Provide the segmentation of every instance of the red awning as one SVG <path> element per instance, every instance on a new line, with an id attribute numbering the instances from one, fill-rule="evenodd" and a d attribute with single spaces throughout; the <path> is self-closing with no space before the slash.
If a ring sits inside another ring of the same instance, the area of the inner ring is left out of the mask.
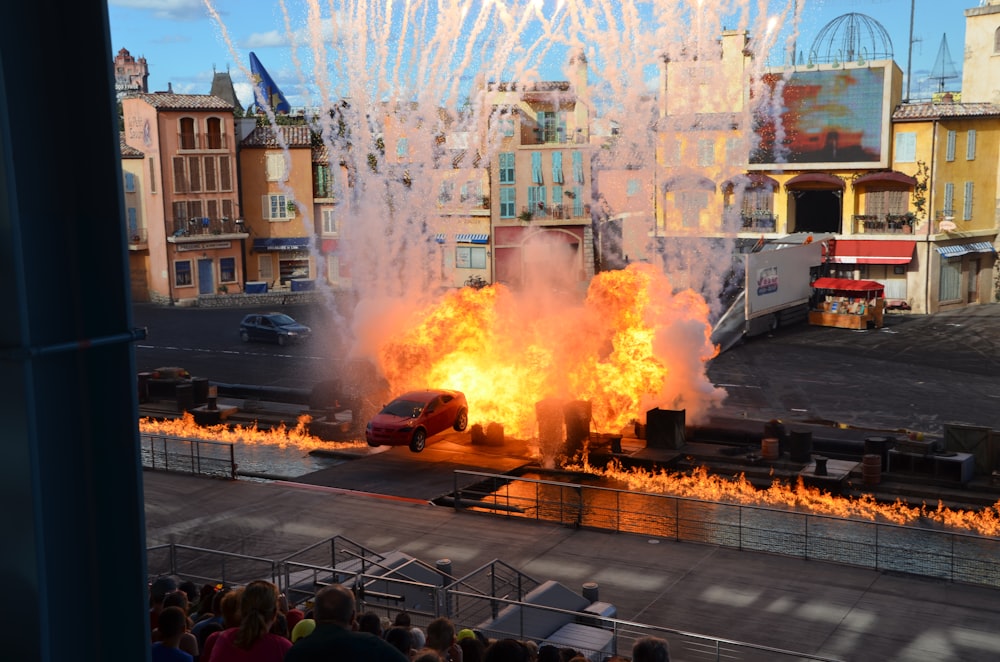
<path id="1" fill-rule="evenodd" d="M 917 182 L 915 178 L 897 171 L 882 171 L 865 174 L 859 177 L 853 181 L 853 186 L 875 184 L 892 185 L 896 187 L 901 187 L 911 189 L 915 187 Z"/>
<path id="2" fill-rule="evenodd" d="M 682 172 L 673 175 L 666 179 L 662 185 L 663 191 L 687 191 L 702 190 L 715 192 L 716 186 L 714 181 L 696 172 Z"/>
<path id="3" fill-rule="evenodd" d="M 848 291 L 855 292 L 876 292 L 880 293 L 885 289 L 882 284 L 875 281 L 822 277 L 813 282 L 812 287 L 815 289 L 822 289 Z"/>
<path id="4" fill-rule="evenodd" d="M 845 188 L 845 181 L 839 177 L 827 173 L 817 172 L 811 173 L 803 173 L 792 178 L 785 182 L 785 186 L 786 190 L 792 189 L 801 190 L 836 190 Z"/>
<path id="5" fill-rule="evenodd" d="M 753 172 L 755 173 L 751 173 L 741 174 L 731 178 L 722 184 L 722 188 L 725 189 L 731 186 L 735 187 L 740 186 L 747 188 L 769 188 L 776 191 L 780 186 L 779 182 L 766 174 Z"/>
<path id="6" fill-rule="evenodd" d="M 328 254 L 336 251 L 338 246 L 338 241 L 335 239 L 322 239 L 321 243 L 320 250 L 322 254 Z"/>
<path id="7" fill-rule="evenodd" d="M 912 260 L 916 242 L 903 240 L 865 240 L 839 239 L 834 241 L 831 258 L 831 262 L 846 264 L 908 264 Z"/>

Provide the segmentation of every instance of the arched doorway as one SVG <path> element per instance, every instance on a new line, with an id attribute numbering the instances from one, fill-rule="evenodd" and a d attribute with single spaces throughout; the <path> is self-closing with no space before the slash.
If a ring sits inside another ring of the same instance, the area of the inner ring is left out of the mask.
<path id="1" fill-rule="evenodd" d="M 804 173 L 790 179 L 785 185 L 788 196 L 788 206 L 789 232 L 841 233 L 842 229 L 842 203 L 845 184 L 844 180 L 836 176 L 825 173 Z"/>
<path id="2" fill-rule="evenodd" d="M 561 229 L 539 231 L 525 238 L 521 250 L 522 282 L 526 291 L 565 292 L 575 292 L 579 290 L 583 277 L 581 246 L 581 239 L 577 234 Z"/>

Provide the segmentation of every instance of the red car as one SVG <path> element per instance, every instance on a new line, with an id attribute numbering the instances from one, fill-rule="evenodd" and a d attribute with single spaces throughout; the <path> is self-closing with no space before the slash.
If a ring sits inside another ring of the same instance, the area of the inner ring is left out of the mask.
<path id="1" fill-rule="evenodd" d="M 370 446 L 393 445 L 408 445 L 411 451 L 419 452 L 424 449 L 427 438 L 450 428 L 463 432 L 468 424 L 468 409 L 465 394 L 450 390 L 423 390 L 405 393 L 392 401 L 370 420 L 366 429 L 366 440 Z"/>

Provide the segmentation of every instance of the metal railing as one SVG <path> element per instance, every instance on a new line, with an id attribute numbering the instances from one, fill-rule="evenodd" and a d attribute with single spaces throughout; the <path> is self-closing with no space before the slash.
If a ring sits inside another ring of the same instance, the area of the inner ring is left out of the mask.
<path id="1" fill-rule="evenodd" d="M 406 575 L 435 569 L 409 556 L 400 563 L 390 561 L 390 554 L 377 554 L 339 535 L 278 560 L 175 544 L 147 547 L 147 562 L 150 578 L 169 574 L 201 584 L 243 585 L 259 578 L 274 582 L 293 606 L 308 605 L 319 588 L 334 582 L 353 588 L 357 598 L 357 611 L 391 616 L 405 609 L 416 626 L 424 627 L 436 617 L 446 616 L 462 627 L 478 628 L 496 638 L 508 637 L 572 646 L 593 660 L 630 650 L 636 638 L 651 635 L 667 637 L 683 659 L 760 661 L 789 659 L 836 662 L 830 658 L 623 620 L 596 612 L 574 611 L 524 601 L 539 583 L 496 559 L 458 580 L 441 573 L 427 581 L 417 581 Z M 343 560 L 332 565 L 310 565 L 301 559 L 318 557 Z M 588 647 L 587 641 L 602 640 L 601 647 Z"/>
<path id="2" fill-rule="evenodd" d="M 210 440 L 162 435 L 140 434 L 140 452 L 143 468 L 233 479 L 237 478 L 237 465 L 235 459 L 234 444 Z"/>
<path id="3" fill-rule="evenodd" d="M 454 471 L 454 509 L 474 510 L 509 517 L 519 517 L 583 527 L 717 545 L 747 551 L 756 551 L 936 578 L 961 583 L 1000 588 L 1000 539 L 970 534 L 821 515 L 756 506 L 714 502 L 682 497 L 471 471 Z"/>
<path id="4" fill-rule="evenodd" d="M 855 233 L 901 234 L 906 233 L 912 233 L 914 218 L 907 214 L 855 214 L 853 217 Z"/>

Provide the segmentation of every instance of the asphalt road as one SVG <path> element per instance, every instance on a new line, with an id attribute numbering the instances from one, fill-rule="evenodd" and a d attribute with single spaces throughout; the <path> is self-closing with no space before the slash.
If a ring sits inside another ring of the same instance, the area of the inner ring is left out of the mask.
<path id="1" fill-rule="evenodd" d="M 752 338 L 715 358 L 708 367 L 709 378 L 728 392 L 723 414 L 759 420 L 828 421 L 871 428 L 910 429 L 938 435 L 946 423 L 1000 428 L 1000 304 L 989 304 L 928 316 L 888 315 L 884 329 L 861 331 L 800 325 L 779 330 L 772 335 Z M 314 328 L 310 342 L 289 347 L 239 341 L 238 325 L 244 315 L 262 308 L 214 309 L 164 307 L 142 304 L 134 308 L 134 322 L 149 329 L 147 338 L 135 344 L 137 369 L 144 372 L 162 366 L 179 366 L 215 382 L 308 389 L 321 380 L 336 378 L 342 367 L 349 338 L 345 321 L 321 306 L 287 305 L 280 309 Z"/>

